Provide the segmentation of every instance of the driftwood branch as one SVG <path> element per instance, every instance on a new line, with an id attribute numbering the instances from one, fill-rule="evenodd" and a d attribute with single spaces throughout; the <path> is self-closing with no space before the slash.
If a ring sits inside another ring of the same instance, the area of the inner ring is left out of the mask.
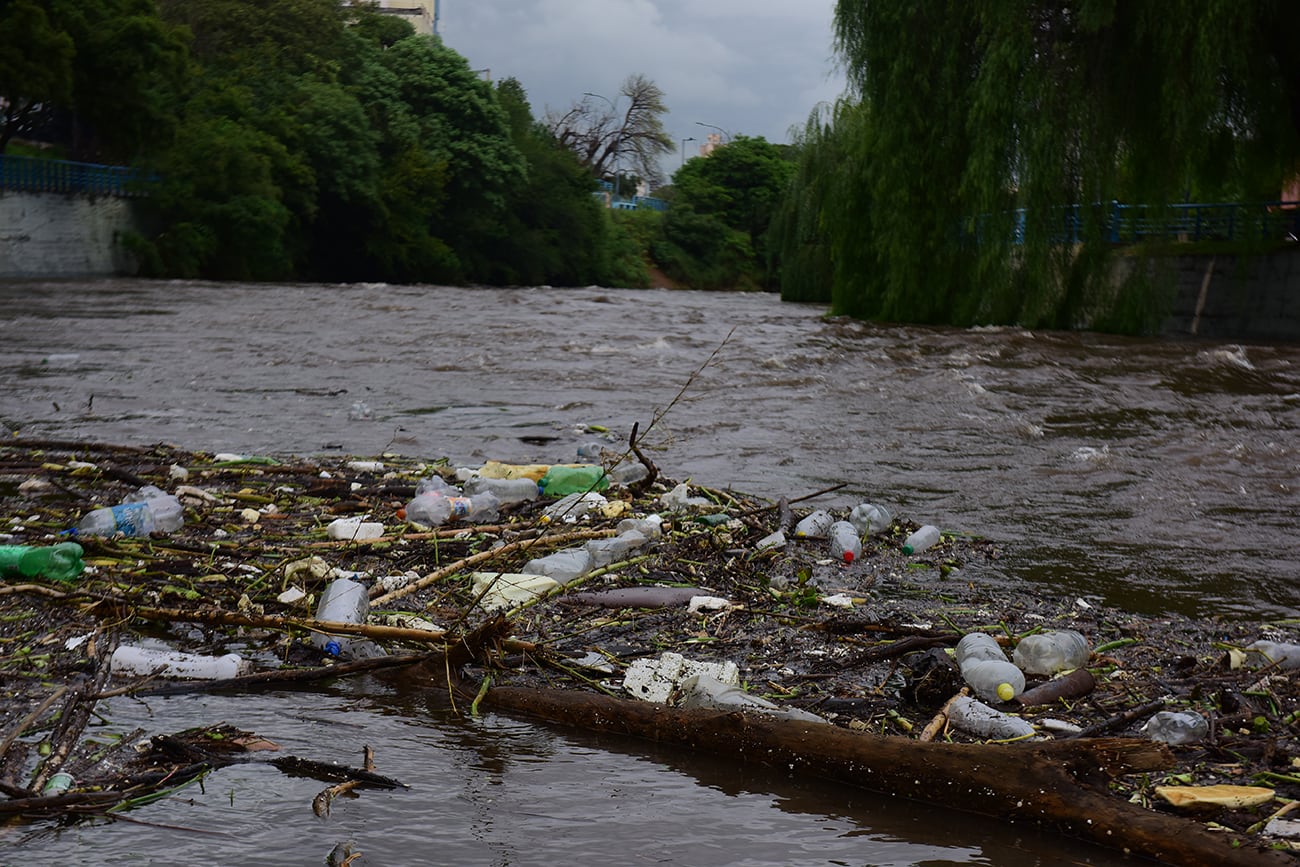
<path id="1" fill-rule="evenodd" d="M 637 737 L 745 759 L 856 785 L 878 792 L 1029 824 L 1183 867 L 1223 867 L 1294 863 L 1288 854 L 1249 846 L 1235 847 L 1229 836 L 1212 834 L 1193 821 L 1164 815 L 1118 799 L 1104 791 L 1108 779 L 1119 774 L 1159 770 L 1172 766 L 1174 757 L 1164 745 L 1141 739 L 1111 738 L 1005 745 L 927 743 L 736 712 L 677 709 L 651 703 L 562 690 L 497 687 L 486 692 L 482 705 L 592 731 Z"/>

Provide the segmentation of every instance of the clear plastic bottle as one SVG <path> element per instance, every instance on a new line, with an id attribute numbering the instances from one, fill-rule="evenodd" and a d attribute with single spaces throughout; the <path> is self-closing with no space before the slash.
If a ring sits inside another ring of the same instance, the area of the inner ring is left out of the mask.
<path id="1" fill-rule="evenodd" d="M 949 721 L 956 727 L 980 737 L 999 740 L 1023 737 L 1034 734 L 1033 726 L 1019 717 L 1003 713 L 968 696 L 958 696 L 947 706 Z"/>
<path id="2" fill-rule="evenodd" d="M 1300 645 L 1260 639 L 1247 646 L 1247 663 L 1254 666 L 1262 666 L 1276 663 L 1277 667 L 1284 670 L 1300 668 Z"/>
<path id="3" fill-rule="evenodd" d="M 521 573 L 547 576 L 560 583 L 565 584 L 584 576 L 593 569 L 593 559 L 591 553 L 584 547 L 565 549 L 547 556 L 528 561 L 521 569 Z"/>
<path id="4" fill-rule="evenodd" d="M 609 481 L 600 465 L 556 466 L 550 468 L 537 484 L 545 497 L 560 497 L 573 493 L 581 493 L 604 490 L 609 487 Z"/>
<path id="5" fill-rule="evenodd" d="M 364 623 L 369 612 L 369 599 L 367 589 L 363 584 L 348 578 L 337 578 L 330 582 L 322 595 L 315 615 L 318 621 L 359 624 Z M 311 632 L 311 644 L 332 656 L 347 659 L 362 659 L 385 655 L 384 651 L 370 640 L 350 635 L 331 635 L 320 632 Z"/>
<path id="6" fill-rule="evenodd" d="M 857 529 L 860 537 L 864 539 L 875 533 L 881 532 L 892 524 L 892 515 L 885 507 L 869 503 L 862 503 L 852 509 L 848 519 Z"/>
<path id="7" fill-rule="evenodd" d="M 536 482 L 527 478 L 505 479 L 495 479 L 480 477 L 474 477 L 465 482 L 463 489 L 465 495 L 471 497 L 486 493 L 490 493 L 497 497 L 501 506 L 534 500 L 540 495 Z"/>
<path id="8" fill-rule="evenodd" d="M 956 657 L 963 678 L 979 697 L 987 701 L 1010 701 L 1024 692 L 1025 680 L 1023 672 L 1009 661 L 995 639 L 984 633 L 969 633 L 958 642 Z"/>
<path id="9" fill-rule="evenodd" d="M 583 516 L 597 510 L 606 505 L 608 501 L 603 495 L 592 492 L 586 493 L 579 492 L 566 495 L 545 508 L 542 513 L 542 517 L 546 522 L 559 521 L 573 523 Z"/>
<path id="10" fill-rule="evenodd" d="M 793 535 L 797 538 L 813 537 L 818 538 L 825 537 L 829 532 L 830 528 L 835 522 L 834 517 L 828 512 L 824 510 L 815 510 L 797 523 L 794 528 Z"/>
<path id="11" fill-rule="evenodd" d="M 72 542 L 65 542 L 50 546 L 39 547 L 31 546 L 0 546 L 0 575 L 7 577 L 38 578 L 60 581 L 70 581 L 84 570 L 82 545 Z"/>
<path id="12" fill-rule="evenodd" d="M 1174 745 L 1198 743 L 1209 734 L 1209 725 L 1205 717 L 1198 713 L 1187 711 L 1159 711 L 1151 717 L 1143 727 L 1143 731 L 1151 739 Z"/>
<path id="13" fill-rule="evenodd" d="M 116 506 L 94 509 L 87 513 L 74 529 L 79 535 L 109 536 L 119 533 L 128 536 L 139 537 L 146 536 L 156 531 L 167 533 L 180 529 L 183 524 L 183 508 L 177 498 L 152 485 L 141 488 Z"/>
<path id="14" fill-rule="evenodd" d="M 576 451 L 578 459 L 589 460 L 599 460 L 605 450 L 606 444 L 598 441 L 591 441 L 578 446 Z"/>
<path id="15" fill-rule="evenodd" d="M 662 537 L 663 518 L 656 513 L 643 518 L 628 518 L 620 521 L 616 528 L 616 532 L 620 534 L 634 530 L 645 536 L 648 540 L 657 541 Z"/>
<path id="16" fill-rule="evenodd" d="M 472 497 L 448 496 L 435 492 L 426 492 L 418 495 L 405 506 L 406 521 L 429 527 L 436 527 L 452 521 L 482 522 L 494 520 L 498 514 L 499 501 L 494 494 L 487 492 Z"/>
<path id="17" fill-rule="evenodd" d="M 416 497 L 426 494 L 439 494 L 445 496 L 461 496 L 462 492 L 439 475 L 434 474 L 420 479 L 416 486 L 415 493 Z"/>
<path id="18" fill-rule="evenodd" d="M 1087 663 L 1090 653 L 1088 642 L 1082 634 L 1072 630 L 1061 630 L 1040 633 L 1028 636 L 1020 641 L 1013 652 L 1013 662 L 1027 674 L 1038 675 L 1053 675 L 1061 671 L 1079 668 Z"/>
<path id="19" fill-rule="evenodd" d="M 940 530 L 932 525 L 924 525 L 907 537 L 902 547 L 903 553 L 908 555 L 921 553 L 940 541 Z"/>
<path id="20" fill-rule="evenodd" d="M 586 543 L 586 549 L 592 558 L 593 568 L 600 568 L 623 559 L 648 544 L 649 539 L 637 530 L 630 530 L 614 537 L 603 539 L 592 540 Z"/>
<path id="21" fill-rule="evenodd" d="M 629 461 L 616 465 L 607 474 L 612 485 L 628 486 L 647 478 L 649 474 L 648 468 L 638 461 Z"/>
<path id="22" fill-rule="evenodd" d="M 862 554 L 862 544 L 856 527 L 848 521 L 833 522 L 828 531 L 830 538 L 830 552 L 832 557 L 845 563 L 850 564 L 860 559 Z"/>

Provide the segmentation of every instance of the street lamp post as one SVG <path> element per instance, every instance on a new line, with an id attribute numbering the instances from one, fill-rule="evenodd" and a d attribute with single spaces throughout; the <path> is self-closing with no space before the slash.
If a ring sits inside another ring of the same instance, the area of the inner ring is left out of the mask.
<path id="1" fill-rule="evenodd" d="M 685 146 L 687 142 L 696 141 L 695 137 L 687 137 L 682 139 L 681 150 L 681 165 L 685 166 L 684 165 L 685 159 Z"/>
<path id="2" fill-rule="evenodd" d="M 731 135 L 728 131 L 720 127 L 714 125 L 701 122 L 694 122 L 699 125 L 717 130 L 725 137 L 725 142 L 729 143 Z"/>
<path id="3" fill-rule="evenodd" d="M 616 199 L 621 199 L 620 184 L 620 178 L 618 168 L 618 159 L 619 155 L 617 147 L 621 147 L 621 130 L 620 133 L 620 139 L 616 144 L 616 148 L 614 156 L 615 192 L 614 194 Z M 605 101 L 611 106 L 611 110 L 616 117 L 617 115 L 617 106 L 615 102 L 604 95 L 592 92 L 584 92 L 584 96 L 599 98 Z"/>

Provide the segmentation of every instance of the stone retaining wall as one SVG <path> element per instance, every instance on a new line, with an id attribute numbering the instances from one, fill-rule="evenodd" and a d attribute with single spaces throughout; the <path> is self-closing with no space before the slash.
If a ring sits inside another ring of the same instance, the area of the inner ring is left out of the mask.
<path id="1" fill-rule="evenodd" d="M 135 273 L 135 262 L 120 244 L 121 235 L 135 227 L 133 200 L 117 197 L 0 191 L 0 278 L 61 278 L 124 275 Z"/>

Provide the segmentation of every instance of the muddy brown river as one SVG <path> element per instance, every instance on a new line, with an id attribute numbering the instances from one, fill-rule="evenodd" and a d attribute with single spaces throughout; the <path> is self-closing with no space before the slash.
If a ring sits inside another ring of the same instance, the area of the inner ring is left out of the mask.
<path id="1" fill-rule="evenodd" d="M 841 509 L 867 498 L 902 517 L 999 540 L 1005 557 L 963 577 L 1030 592 L 1096 600 L 1140 612 L 1282 621 L 1300 614 L 1300 559 L 1295 550 L 1300 460 L 1300 346 L 994 329 L 917 328 L 828 319 L 820 306 L 787 304 L 770 295 L 583 289 L 211 284 L 122 280 L 0 283 L 0 423 L 26 436 L 142 444 L 169 442 L 191 450 L 300 455 L 399 453 L 471 466 L 486 460 L 567 462 L 599 425 L 620 444 L 638 421 L 665 475 L 776 498 L 847 483 L 818 504 Z M 452 720 L 421 697 L 370 677 L 314 692 L 107 702 L 105 729 L 141 726 L 169 731 L 222 720 L 257 731 L 309 758 L 353 762 L 362 742 L 375 746 L 380 769 L 413 787 L 339 802 L 327 821 L 310 814 L 317 785 L 256 764 L 214 773 L 200 785 L 130 815 L 151 825 L 124 822 L 0 831 L 0 864 L 192 864 L 221 859 L 244 864 L 323 864 L 334 844 L 351 840 L 372 864 L 734 864 L 881 865 L 1122 863 L 1116 856 L 1012 828 L 770 772 L 493 717 Z"/>

